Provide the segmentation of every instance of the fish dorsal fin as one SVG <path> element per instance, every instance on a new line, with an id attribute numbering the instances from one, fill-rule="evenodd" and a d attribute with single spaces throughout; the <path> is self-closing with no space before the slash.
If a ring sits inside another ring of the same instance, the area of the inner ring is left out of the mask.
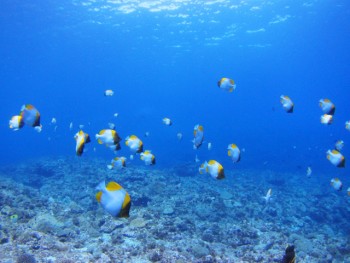
<path id="1" fill-rule="evenodd" d="M 102 193 L 100 190 L 96 195 L 96 199 L 100 204 Z"/>
<path id="2" fill-rule="evenodd" d="M 106 187 L 107 190 L 112 191 L 116 191 L 122 189 L 122 187 L 118 184 L 117 183 L 112 181 L 113 182 L 109 182 Z"/>
<path id="3" fill-rule="evenodd" d="M 209 165 L 213 165 L 217 162 L 215 160 L 211 160 L 208 162 Z"/>
<path id="4" fill-rule="evenodd" d="M 332 152 L 332 154 L 339 154 L 339 152 L 338 151 L 333 149 Z"/>
<path id="5" fill-rule="evenodd" d="M 99 133 L 99 135 L 103 135 L 106 131 L 105 128 L 103 131 L 102 129 Z"/>
<path id="6" fill-rule="evenodd" d="M 198 129 L 199 131 L 203 131 L 203 126 L 201 125 L 199 125 Z"/>
<path id="7" fill-rule="evenodd" d="M 136 137 L 138 136 L 132 135 L 128 138 L 132 140 L 136 140 L 138 138 Z"/>

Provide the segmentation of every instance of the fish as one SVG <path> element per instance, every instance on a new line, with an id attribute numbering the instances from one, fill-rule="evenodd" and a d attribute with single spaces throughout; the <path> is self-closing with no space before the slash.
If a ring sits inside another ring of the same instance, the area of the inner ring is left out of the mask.
<path id="1" fill-rule="evenodd" d="M 324 113 L 330 115 L 334 115 L 335 111 L 335 105 L 328 99 L 320 99 L 319 101 L 319 105 L 321 108 L 323 112 Z"/>
<path id="2" fill-rule="evenodd" d="M 204 129 L 202 125 L 197 124 L 194 128 L 194 137 L 193 141 L 192 141 L 194 145 L 193 146 L 194 149 L 197 149 L 202 145 L 204 137 Z"/>
<path id="3" fill-rule="evenodd" d="M 347 190 L 347 193 L 349 197 L 350 195 L 350 186 Z"/>
<path id="4" fill-rule="evenodd" d="M 180 132 L 178 132 L 177 135 L 177 137 L 179 141 L 182 140 L 183 134 Z"/>
<path id="5" fill-rule="evenodd" d="M 120 149 L 120 143 L 121 139 L 116 131 L 112 129 L 104 129 L 99 132 L 99 134 L 96 134 L 95 137 L 98 141 L 99 144 L 104 144 L 111 149 L 116 151 Z"/>
<path id="6" fill-rule="evenodd" d="M 236 85 L 233 79 L 227 78 L 224 77 L 219 80 L 217 84 L 220 89 L 230 92 L 232 92 L 236 89 Z"/>
<path id="7" fill-rule="evenodd" d="M 344 141 L 343 140 L 340 140 L 336 141 L 335 145 L 335 149 L 338 151 L 341 151 L 343 149 L 344 145 Z"/>
<path id="8" fill-rule="evenodd" d="M 265 199 L 266 203 L 269 202 L 270 198 L 271 200 L 272 193 L 272 189 L 270 188 L 267 192 L 265 196 L 262 197 Z"/>
<path id="9" fill-rule="evenodd" d="M 134 158 L 134 155 L 130 155 L 129 158 L 131 160 L 135 159 Z"/>
<path id="10" fill-rule="evenodd" d="M 307 177 L 310 177 L 312 173 L 312 171 L 311 167 L 307 167 L 307 169 L 306 173 Z"/>
<path id="11" fill-rule="evenodd" d="M 223 167 L 220 163 L 215 160 L 210 160 L 209 162 L 205 162 L 200 166 L 199 171 L 200 174 L 207 173 L 209 173 L 213 178 L 217 179 L 221 179 L 225 178 L 224 172 L 224 168 Z"/>
<path id="12" fill-rule="evenodd" d="M 37 132 L 41 132 L 42 128 L 42 126 L 40 122 L 40 114 L 39 112 L 34 106 L 30 104 L 27 104 L 22 106 L 20 114 L 25 125 L 27 125 L 33 127 Z"/>
<path id="13" fill-rule="evenodd" d="M 150 133 L 151 132 L 146 131 L 145 133 L 145 137 L 149 137 Z"/>
<path id="14" fill-rule="evenodd" d="M 229 144 L 227 150 L 228 148 L 228 156 L 231 157 L 231 158 L 234 163 L 239 162 L 241 157 L 240 153 L 240 149 L 238 148 L 236 144 Z"/>
<path id="15" fill-rule="evenodd" d="M 209 141 L 207 146 L 208 150 L 211 150 L 212 147 L 212 143 L 210 142 Z"/>
<path id="16" fill-rule="evenodd" d="M 76 141 L 76 154 L 77 156 L 81 156 L 84 151 L 85 144 L 90 142 L 90 136 L 86 133 L 84 133 L 81 129 L 80 131 L 76 133 L 74 137 Z"/>
<path id="17" fill-rule="evenodd" d="M 99 191 L 96 195 L 96 200 L 100 203 L 104 210 L 114 217 L 129 217 L 129 214 L 131 206 L 131 197 L 122 186 L 117 183 L 112 181 L 105 185 L 105 181 L 102 181 L 95 189 Z"/>
<path id="18" fill-rule="evenodd" d="M 109 170 L 110 169 L 114 169 L 112 168 L 120 169 L 124 167 L 126 167 L 126 158 L 124 157 L 114 157 L 116 158 L 112 159 L 111 164 L 107 166 Z"/>
<path id="19" fill-rule="evenodd" d="M 19 129 L 23 128 L 24 124 L 23 119 L 21 115 L 15 115 L 17 116 L 13 116 L 9 122 L 9 128 L 15 131 L 19 130 Z"/>
<path id="20" fill-rule="evenodd" d="M 143 152 L 143 143 L 137 136 L 133 135 L 127 137 L 126 136 L 125 143 L 129 148 L 132 152 L 139 153 Z"/>
<path id="21" fill-rule="evenodd" d="M 104 96 L 113 96 L 114 95 L 114 91 L 109 89 L 110 90 L 105 90 L 104 92 Z"/>
<path id="22" fill-rule="evenodd" d="M 280 96 L 280 101 L 284 110 L 288 113 L 293 113 L 294 109 L 294 104 L 292 100 L 287 96 L 283 95 Z"/>
<path id="23" fill-rule="evenodd" d="M 162 121 L 165 125 L 170 126 L 172 125 L 172 121 L 168 118 L 163 118 Z"/>
<path id="24" fill-rule="evenodd" d="M 281 263 L 295 263 L 296 261 L 295 247 L 292 245 L 288 245 L 286 249 L 285 248 L 285 253 L 281 261 Z"/>
<path id="25" fill-rule="evenodd" d="M 345 167 L 345 158 L 339 151 L 335 150 L 328 150 L 327 153 L 327 158 L 331 163 L 337 167 L 341 167 L 341 168 Z"/>
<path id="26" fill-rule="evenodd" d="M 52 124 L 56 124 L 57 122 L 56 118 L 53 117 L 51 121 Z"/>
<path id="27" fill-rule="evenodd" d="M 333 122 L 333 115 L 325 114 L 321 116 L 320 121 L 322 124 L 329 125 Z"/>
<path id="28" fill-rule="evenodd" d="M 341 191 L 342 189 L 343 184 L 342 183 L 339 178 L 333 178 L 330 183 L 333 188 L 338 191 Z"/>
<path id="29" fill-rule="evenodd" d="M 69 129 L 72 130 L 73 128 L 73 122 L 71 122 L 69 126 Z"/>
<path id="30" fill-rule="evenodd" d="M 144 161 L 146 165 L 154 165 L 156 162 L 155 156 L 152 154 L 150 150 L 146 150 L 140 154 L 140 159 Z"/>
<path id="31" fill-rule="evenodd" d="M 114 116 L 116 119 L 119 115 L 119 113 L 114 113 L 113 117 Z"/>
<path id="32" fill-rule="evenodd" d="M 350 130 L 350 120 L 348 121 L 346 121 L 345 123 L 345 127 L 349 132 Z"/>

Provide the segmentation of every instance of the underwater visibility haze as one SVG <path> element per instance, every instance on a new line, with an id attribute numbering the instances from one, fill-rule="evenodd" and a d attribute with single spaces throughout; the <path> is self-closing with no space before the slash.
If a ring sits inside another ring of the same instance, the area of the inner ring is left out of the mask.
<path id="1" fill-rule="evenodd" d="M 0 12 L 0 94 L 1 98 L 0 204 L 0 262 L 332 262 L 350 262 L 350 175 L 346 160 L 350 155 L 350 51 L 350 3 L 345 0 L 256 1 L 252 0 L 157 0 L 106 0 L 18 1 L 2 0 Z"/>

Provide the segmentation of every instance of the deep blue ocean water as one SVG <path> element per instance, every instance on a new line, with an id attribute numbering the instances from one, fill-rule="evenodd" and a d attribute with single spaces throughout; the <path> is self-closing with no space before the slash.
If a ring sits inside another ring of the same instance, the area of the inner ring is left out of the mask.
<path id="1" fill-rule="evenodd" d="M 297 1 L 126 1 L 13 1 L 5 0 L 1 2 L 0 18 L 1 32 L 0 51 L 1 141 L 0 162 L 13 164 L 39 157 L 75 156 L 75 141 L 73 137 L 81 123 L 92 139 L 81 158 L 106 158 L 106 165 L 116 154 L 95 141 L 95 134 L 108 127 L 109 122 L 115 123 L 117 132 L 123 138 L 134 133 L 143 140 L 145 147 L 155 154 L 158 168 L 194 161 L 196 154 L 201 161 L 214 159 L 222 163 L 225 169 L 252 168 L 305 173 L 308 166 L 312 167 L 313 173 L 326 183 L 333 177 L 340 177 L 346 188 L 350 185 L 347 169 L 334 168 L 326 158 L 326 151 L 333 148 L 334 142 L 339 139 L 344 140 L 345 146 L 342 152 L 346 159 L 350 154 L 350 132 L 345 129 L 344 122 L 350 119 L 349 97 L 350 93 L 350 5 L 347 0 Z M 8 128 L 9 118 L 18 114 L 23 104 L 32 104 L 40 111 L 43 129 L 40 134 L 28 126 L 15 132 Z M 321 110 L 317 104 L 320 98 L 329 98 L 335 103 L 336 111 L 333 124 L 325 126 L 320 123 Z M 192 149 L 193 127 L 197 124 L 204 125 L 205 141 L 199 150 Z M 240 162 L 234 165 L 227 155 L 227 146 L 234 142 L 243 150 Z M 232 94 L 219 89 L 216 82 L 224 76 L 235 80 L 237 87 Z M 279 99 L 281 94 L 290 96 L 295 104 L 294 114 L 287 114 L 281 107 Z M 116 155 L 129 157 L 130 153 L 123 141 L 121 151 Z M 174 124 L 169 127 L 162 124 L 162 117 L 169 117 Z M 105 89 L 113 89 L 114 97 L 103 96 Z M 176 135 L 180 131 L 184 136 L 179 142 Z M 51 124 L 51 118 L 57 118 L 57 125 Z M 207 149 L 207 142 L 212 142 L 212 150 Z M 138 157 L 132 162 L 142 164 Z M 113 113 L 120 113 L 116 119 Z M 69 129 L 71 121 L 74 127 Z"/>

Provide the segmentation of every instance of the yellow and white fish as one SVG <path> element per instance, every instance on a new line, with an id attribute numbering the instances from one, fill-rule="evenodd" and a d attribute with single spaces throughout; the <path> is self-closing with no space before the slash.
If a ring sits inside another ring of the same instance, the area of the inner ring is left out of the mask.
<path id="1" fill-rule="evenodd" d="M 271 200 L 272 193 L 272 189 L 270 188 L 267 192 L 265 196 L 262 197 L 265 199 L 266 203 L 269 202 L 270 198 Z"/>
<path id="2" fill-rule="evenodd" d="M 32 105 L 31 104 L 27 104 L 22 106 L 20 114 L 24 123 L 25 124 L 34 128 L 37 132 L 41 132 L 42 128 L 42 126 L 40 122 L 40 114 L 38 110 Z"/>
<path id="3" fill-rule="evenodd" d="M 197 124 L 194 128 L 194 137 L 193 141 L 192 141 L 194 145 L 193 146 L 194 149 L 197 149 L 202 145 L 204 137 L 204 130 L 202 125 Z"/>
<path id="4" fill-rule="evenodd" d="M 114 94 L 113 90 L 112 90 L 108 89 L 110 90 L 105 90 L 104 95 L 107 96 L 113 96 Z"/>
<path id="5" fill-rule="evenodd" d="M 115 157 L 111 162 L 111 164 L 106 166 L 109 168 L 107 169 L 114 169 L 112 168 L 120 169 L 124 167 L 126 167 L 126 158 L 124 157 Z"/>
<path id="6" fill-rule="evenodd" d="M 156 162 L 155 156 L 152 154 L 150 150 L 147 150 L 143 152 L 140 155 L 140 159 L 144 161 L 146 165 L 154 165 Z"/>
<path id="7" fill-rule="evenodd" d="M 284 109 L 287 113 L 293 113 L 294 109 L 294 104 L 291 99 L 288 96 L 282 95 L 280 97 L 280 102 L 282 105 Z"/>
<path id="8" fill-rule="evenodd" d="M 350 186 L 347 190 L 347 193 L 350 197 Z"/>
<path id="9" fill-rule="evenodd" d="M 100 133 L 95 135 L 95 136 L 98 141 L 99 144 L 106 144 L 106 146 L 113 150 L 119 150 L 120 148 L 120 144 L 118 143 L 122 140 L 121 139 L 116 131 L 112 129 L 105 129 L 98 132 Z"/>
<path id="10" fill-rule="evenodd" d="M 107 186 L 105 185 L 105 181 L 102 181 L 95 189 L 99 191 L 96 195 L 96 199 L 101 205 L 104 209 L 106 211 L 110 214 L 115 217 L 129 217 L 129 213 L 131 205 L 131 199 L 129 195 L 124 188 L 115 182 L 109 182 Z"/>
<path id="11" fill-rule="evenodd" d="M 172 125 L 172 121 L 168 118 L 163 118 L 162 121 L 165 125 L 170 126 Z"/>
<path id="12" fill-rule="evenodd" d="M 319 100 L 319 106 L 320 106 L 322 110 L 325 114 L 334 115 L 335 111 L 335 105 L 328 99 L 323 99 Z"/>
<path id="13" fill-rule="evenodd" d="M 141 153 L 143 150 L 143 143 L 137 136 L 133 135 L 126 137 L 125 142 L 125 144 L 129 147 L 131 151 L 137 153 Z"/>
<path id="14" fill-rule="evenodd" d="M 334 178 L 332 179 L 331 180 L 331 185 L 335 190 L 340 191 L 342 190 L 342 187 L 343 185 L 339 178 Z"/>
<path id="15" fill-rule="evenodd" d="M 227 150 L 228 148 L 228 156 L 231 157 L 232 161 L 235 163 L 240 161 L 240 150 L 237 146 L 236 144 L 229 144 Z"/>
<path id="16" fill-rule="evenodd" d="M 226 78 L 224 77 L 219 80 L 217 84 L 219 88 L 222 88 L 220 89 L 225 90 L 231 92 L 235 90 L 236 89 L 236 85 L 233 79 Z"/>
<path id="17" fill-rule="evenodd" d="M 91 141 L 89 135 L 81 130 L 80 131 L 76 133 L 74 137 L 76 141 L 76 154 L 77 156 L 81 156 L 84 150 L 85 144 L 90 142 Z"/>
<path id="18" fill-rule="evenodd" d="M 306 173 L 307 177 L 311 177 L 312 171 L 311 167 L 307 167 L 307 169 Z"/>
<path id="19" fill-rule="evenodd" d="M 336 141 L 335 145 L 335 149 L 338 151 L 341 151 L 343 149 L 344 145 L 344 141 L 343 140 L 340 140 Z"/>
<path id="20" fill-rule="evenodd" d="M 328 150 L 327 153 L 327 159 L 334 165 L 338 167 L 345 167 L 345 159 L 344 157 L 339 151 L 335 150 Z"/>
<path id="21" fill-rule="evenodd" d="M 22 116 L 18 115 L 14 116 L 13 116 L 9 122 L 9 128 L 14 130 L 15 131 L 20 129 L 23 128 L 24 124 Z"/>
<path id="22" fill-rule="evenodd" d="M 333 115 L 325 114 L 321 116 L 320 121 L 322 124 L 328 125 L 332 123 L 333 121 Z"/>
<path id="23" fill-rule="evenodd" d="M 345 123 L 345 127 L 349 132 L 350 130 L 350 121 L 346 121 Z"/>
<path id="24" fill-rule="evenodd" d="M 210 160 L 209 162 L 206 162 L 201 165 L 199 169 L 199 173 L 202 174 L 205 172 L 205 173 L 209 173 L 213 178 L 218 179 L 222 179 L 225 177 L 224 173 L 224 169 L 222 165 L 218 162 L 214 160 Z"/>

